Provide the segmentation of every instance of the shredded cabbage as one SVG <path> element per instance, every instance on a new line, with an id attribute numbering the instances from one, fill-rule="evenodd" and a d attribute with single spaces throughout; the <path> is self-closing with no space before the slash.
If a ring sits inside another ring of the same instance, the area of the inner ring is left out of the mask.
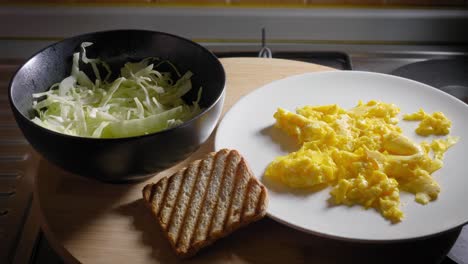
<path id="1" fill-rule="evenodd" d="M 167 61 L 159 61 L 155 58 L 146 58 L 139 62 L 128 62 L 120 69 L 120 76 L 110 83 L 111 70 L 107 63 L 97 58 L 91 59 L 86 56 L 86 48 L 94 43 L 84 42 L 81 46 L 81 52 L 74 53 L 71 74 L 59 83 L 52 85 L 48 91 L 34 94 L 33 108 L 38 114 L 31 120 L 41 126 L 57 132 L 75 136 L 99 138 L 113 138 L 137 136 L 161 131 L 181 124 L 201 112 L 199 104 L 201 96 L 201 87 L 198 92 L 198 98 L 190 106 L 183 101 L 182 96 L 192 89 L 191 78 L 193 74 L 189 71 L 181 76 L 176 67 Z M 170 72 L 161 72 L 155 69 L 162 63 L 168 63 L 178 76 L 178 80 L 174 82 Z M 79 67 L 80 60 L 86 64 L 90 64 L 95 77 L 94 83 Z M 103 79 L 98 66 L 107 71 Z M 152 62 L 160 62 L 155 66 Z"/>

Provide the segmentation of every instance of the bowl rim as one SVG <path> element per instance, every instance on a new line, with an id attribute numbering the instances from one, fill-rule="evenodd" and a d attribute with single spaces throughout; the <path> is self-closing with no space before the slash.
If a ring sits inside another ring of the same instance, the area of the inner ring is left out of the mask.
<path id="1" fill-rule="evenodd" d="M 19 116 L 37 128 L 47 133 L 55 135 L 61 136 L 75 140 L 103 141 L 118 141 L 136 139 L 142 139 L 148 137 L 169 133 L 176 129 L 188 126 L 208 112 L 220 102 L 224 97 L 226 86 L 226 74 L 223 66 L 216 55 L 205 47 L 198 43 L 187 38 L 181 37 L 181 36 L 165 32 L 145 29 L 117 29 L 113 30 L 106 30 L 90 32 L 71 36 L 55 42 L 39 50 L 29 57 L 14 73 L 8 85 L 8 97 L 10 105 L 13 111 L 17 113 L 15 117 Z M 169 36 L 186 42 L 199 48 L 214 60 L 215 64 L 220 68 L 223 85 L 220 93 L 213 103 L 208 106 L 195 116 L 179 125 L 160 131 L 142 135 L 128 137 L 106 138 L 98 138 L 78 136 L 61 133 L 38 125 L 25 116 L 17 107 L 12 98 L 12 90 L 17 74 L 31 61 L 42 52 L 59 44 L 75 39 L 98 34 L 109 33 L 117 33 L 119 32 L 137 32 L 153 34 L 159 34 Z"/>

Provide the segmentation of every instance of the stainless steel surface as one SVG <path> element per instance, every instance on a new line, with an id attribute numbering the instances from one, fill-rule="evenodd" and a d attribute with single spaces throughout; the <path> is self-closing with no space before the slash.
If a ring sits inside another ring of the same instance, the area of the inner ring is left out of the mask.
<path id="1" fill-rule="evenodd" d="M 467 42 L 468 36 L 463 35 L 468 24 L 467 9 L 445 9 L 357 8 L 214 8 L 140 7 L 123 6 L 105 7 L 89 7 L 80 5 L 69 9 L 69 6 L 43 7 L 34 6 L 6 7 L 0 10 L 0 21 L 18 26 L 0 28 L 0 35 L 12 38 L 30 37 L 60 38 L 85 32 L 105 30 L 116 28 L 140 28 L 156 30 L 166 30 L 189 38 L 202 39 L 257 40 L 259 30 L 263 27 L 268 29 L 269 39 L 282 40 L 335 41 L 408 42 L 452 43 Z M 27 21 L 36 21 L 28 24 Z"/>
<path id="2" fill-rule="evenodd" d="M 369 53 L 351 53 L 351 58 L 354 66 L 354 70 L 370 71 L 375 72 L 385 73 L 389 74 L 395 70 L 403 66 L 414 63 L 428 60 L 439 59 L 453 59 L 466 56 L 468 55 L 468 47 L 466 52 L 448 52 L 444 53 L 435 51 L 426 52 L 422 53 L 416 52 L 397 53 L 393 52 Z"/>

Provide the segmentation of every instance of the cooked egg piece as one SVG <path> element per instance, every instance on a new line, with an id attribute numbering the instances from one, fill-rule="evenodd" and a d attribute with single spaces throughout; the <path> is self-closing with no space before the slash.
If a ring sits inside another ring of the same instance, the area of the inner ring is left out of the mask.
<path id="1" fill-rule="evenodd" d="M 435 112 L 431 114 L 427 114 L 423 109 L 419 109 L 419 111 L 412 114 L 408 114 L 404 115 L 403 119 L 409 121 L 421 121 L 416 129 L 416 133 L 422 136 L 437 135 L 448 135 L 450 131 L 451 125 L 451 121 L 441 112 Z"/>
<path id="2" fill-rule="evenodd" d="M 387 151 L 388 153 L 396 155 L 412 155 L 417 153 L 421 150 L 420 149 L 416 144 L 406 137 L 401 134 L 400 134 L 393 131 L 383 135 L 382 141 L 382 145 L 383 149 Z"/>
<path id="3" fill-rule="evenodd" d="M 447 138 L 443 139 L 436 139 L 431 142 L 430 147 L 434 154 L 434 157 L 439 160 L 442 160 L 446 151 L 451 147 L 457 143 L 459 139 L 459 137 L 455 137 L 449 136 Z"/>
<path id="4" fill-rule="evenodd" d="M 277 121 L 275 125 L 277 127 L 284 131 L 289 135 L 293 137 L 301 144 L 305 142 L 323 138 L 327 137 L 329 134 L 333 133 L 333 131 L 328 124 L 319 120 L 314 120 L 298 114 L 279 108 L 274 116 Z"/>
<path id="5" fill-rule="evenodd" d="M 319 151 L 316 151 L 305 148 L 301 148 L 299 151 L 291 153 L 285 156 L 278 157 L 270 164 L 265 172 L 265 176 L 269 179 L 280 181 L 288 186 L 295 188 L 309 188 L 321 184 L 328 184 L 335 179 L 336 166 L 332 158 L 328 155 Z"/>
<path id="6" fill-rule="evenodd" d="M 380 211 L 382 215 L 393 222 L 399 222 L 403 217 L 403 213 L 399 208 L 400 202 L 399 195 L 398 182 L 394 179 L 388 177 L 380 171 L 376 170 L 371 173 L 366 175 L 360 174 L 354 178 L 340 180 L 336 186 L 332 189 L 330 193 L 333 197 L 333 201 L 337 204 L 344 204 L 350 206 L 358 203 L 366 208 L 374 208 Z"/>
<path id="7" fill-rule="evenodd" d="M 427 116 L 426 112 L 421 108 L 416 112 L 411 114 L 405 114 L 403 117 L 404 120 L 409 121 L 420 121 L 426 116 Z"/>
<path id="8" fill-rule="evenodd" d="M 418 168 L 414 170 L 411 176 L 400 180 L 400 186 L 402 190 L 415 194 L 415 201 L 422 204 L 426 204 L 431 201 L 437 199 L 438 195 L 440 192 L 440 186 L 432 177 L 428 172 L 428 171 Z"/>

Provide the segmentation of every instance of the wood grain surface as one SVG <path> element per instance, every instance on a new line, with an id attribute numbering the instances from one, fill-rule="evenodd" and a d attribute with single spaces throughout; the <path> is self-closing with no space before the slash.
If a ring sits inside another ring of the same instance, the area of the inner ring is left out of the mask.
<path id="1" fill-rule="evenodd" d="M 35 193 L 35 199 L 41 215 L 41 225 L 52 246 L 64 259 L 66 263 L 182 263 L 173 253 L 150 212 L 143 204 L 141 190 L 148 182 L 155 182 L 160 178 L 171 174 L 191 161 L 202 157 L 213 149 L 214 132 L 208 141 L 188 159 L 173 167 L 157 174 L 147 181 L 133 184 L 107 184 L 66 173 L 42 159 L 39 165 Z M 199 263 L 348 263 L 352 262 L 369 263 L 401 263 L 415 261 L 419 263 L 436 263 L 444 257 L 457 237 L 459 229 L 440 236 L 417 241 L 386 244 L 373 244 L 338 241 L 303 233 L 280 224 L 267 218 L 244 228 L 206 248 L 194 257 L 182 262 Z M 308 72 L 334 70 L 323 66 L 301 62 L 275 59 L 241 58 L 221 59 L 227 75 L 226 96 L 224 111 L 228 110 L 238 99 L 255 89 L 275 80 L 292 75 Z"/>

